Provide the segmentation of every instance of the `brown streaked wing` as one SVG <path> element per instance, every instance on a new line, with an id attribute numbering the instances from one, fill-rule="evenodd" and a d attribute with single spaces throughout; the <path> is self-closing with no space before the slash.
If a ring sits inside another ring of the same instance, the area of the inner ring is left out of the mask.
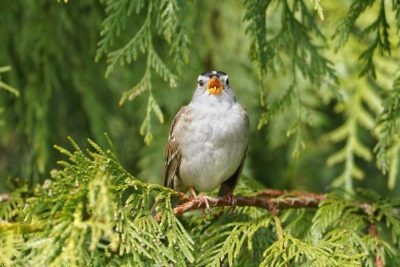
<path id="1" fill-rule="evenodd" d="M 173 188 L 175 187 L 174 178 L 177 177 L 181 160 L 181 154 L 178 148 L 178 143 L 175 138 L 174 134 L 174 130 L 175 126 L 179 121 L 182 115 L 186 110 L 188 106 L 183 106 L 179 111 L 172 122 L 169 134 L 165 152 L 165 158 L 163 175 L 164 181 L 164 186 L 168 187 Z"/>

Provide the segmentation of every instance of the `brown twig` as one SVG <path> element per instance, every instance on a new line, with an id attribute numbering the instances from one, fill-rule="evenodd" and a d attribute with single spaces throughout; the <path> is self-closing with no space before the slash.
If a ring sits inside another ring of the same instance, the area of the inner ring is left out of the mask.
<path id="1" fill-rule="evenodd" d="M 375 253 L 376 253 L 375 258 L 375 262 L 377 267 L 384 267 L 384 263 L 382 258 L 379 252 L 380 245 L 379 244 L 380 239 L 379 237 L 378 230 L 375 224 L 371 223 L 368 228 L 368 234 L 372 236 L 378 244 Z"/>
<path id="2" fill-rule="evenodd" d="M 242 206 L 240 207 L 248 206 L 264 208 L 275 214 L 281 209 L 296 208 L 304 208 L 302 207 L 316 208 L 322 200 L 327 197 L 323 194 L 319 194 L 304 192 L 281 190 L 266 190 L 257 193 L 251 197 L 235 196 L 235 206 Z M 202 196 L 189 198 L 185 195 L 181 199 L 181 203 L 172 210 L 176 216 L 180 216 L 189 211 L 200 209 L 218 207 L 232 206 L 232 202 L 225 198 Z M 158 213 L 154 218 L 158 221 L 161 219 Z"/>
<path id="3" fill-rule="evenodd" d="M 243 207 L 247 206 L 264 208 L 276 215 L 280 209 L 303 208 L 317 208 L 322 201 L 328 197 L 324 194 L 297 191 L 279 190 L 269 190 L 271 189 L 258 192 L 252 196 L 249 197 L 239 196 L 234 197 L 236 201 L 235 206 Z M 181 198 L 181 203 L 172 210 L 176 216 L 180 216 L 187 212 L 198 209 L 218 207 L 232 206 L 232 202 L 225 198 L 202 196 L 188 198 L 185 194 L 185 198 Z M 372 206 L 368 203 L 354 204 L 359 207 L 359 212 L 370 216 L 373 211 Z M 158 222 L 160 220 L 160 216 L 156 214 L 155 218 Z"/>
<path id="4" fill-rule="evenodd" d="M 236 196 L 236 206 L 251 206 L 256 207 L 265 208 L 270 211 L 274 211 L 276 210 L 290 208 L 312 207 L 316 207 L 320 204 L 321 199 L 312 198 L 307 196 L 303 197 L 272 198 L 252 197 L 248 197 Z M 189 211 L 196 209 L 201 209 L 207 207 L 207 201 L 210 208 L 217 207 L 232 206 L 231 202 L 224 198 L 205 197 L 201 197 L 192 198 L 188 201 L 175 207 L 173 211 L 175 215 L 179 216 Z"/>

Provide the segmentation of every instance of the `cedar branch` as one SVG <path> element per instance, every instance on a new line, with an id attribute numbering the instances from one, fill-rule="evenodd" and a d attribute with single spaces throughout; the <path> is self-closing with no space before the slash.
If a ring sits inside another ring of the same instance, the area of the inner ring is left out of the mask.
<path id="1" fill-rule="evenodd" d="M 281 198 L 277 197 L 273 198 L 257 197 L 250 197 L 236 196 L 236 206 L 251 206 L 256 207 L 265 208 L 270 211 L 275 213 L 275 211 L 280 209 L 308 207 L 313 208 L 317 207 L 322 199 L 320 198 L 313 198 L 308 196 L 304 196 Z M 173 209 L 175 215 L 179 216 L 191 210 L 207 208 L 207 206 L 211 208 L 216 207 L 232 206 L 232 203 L 228 199 L 224 198 L 218 198 L 201 196 L 192 198 L 191 199 L 179 205 Z"/>
<path id="2" fill-rule="evenodd" d="M 368 232 L 375 240 L 375 241 L 377 244 L 375 254 L 376 252 L 375 258 L 375 262 L 377 267 L 384 267 L 384 263 L 381 254 L 379 253 L 380 247 L 380 240 L 378 230 L 375 224 L 371 223 L 368 228 Z"/>
<path id="3" fill-rule="evenodd" d="M 243 196 L 236 196 L 234 206 L 227 198 L 203 196 L 186 198 L 181 198 L 181 203 L 174 208 L 173 211 L 176 216 L 180 216 L 187 212 L 198 209 L 212 208 L 215 207 L 238 206 L 243 207 L 247 206 L 263 208 L 267 209 L 270 212 L 276 214 L 280 209 L 303 208 L 317 208 L 322 201 L 327 198 L 327 195 L 319 193 L 303 192 L 299 191 L 277 190 L 265 190 L 256 193 L 252 196 L 247 197 Z M 373 211 L 371 204 L 367 203 L 355 203 L 361 213 L 368 215 L 372 215 Z M 156 215 L 155 220 L 160 221 L 160 216 Z"/>

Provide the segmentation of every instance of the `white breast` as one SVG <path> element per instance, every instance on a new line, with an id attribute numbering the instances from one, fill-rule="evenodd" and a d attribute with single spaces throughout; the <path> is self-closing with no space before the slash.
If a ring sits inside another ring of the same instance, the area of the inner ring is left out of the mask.
<path id="1" fill-rule="evenodd" d="M 192 102 L 188 107 L 187 115 L 183 119 L 186 123 L 179 123 L 174 130 L 182 157 L 179 172 L 180 181 L 186 186 L 191 186 L 200 191 L 210 191 L 214 189 L 223 182 L 230 178 L 239 167 L 244 155 L 248 141 L 248 132 L 247 117 L 246 113 L 238 103 L 224 103 L 201 105 Z"/>

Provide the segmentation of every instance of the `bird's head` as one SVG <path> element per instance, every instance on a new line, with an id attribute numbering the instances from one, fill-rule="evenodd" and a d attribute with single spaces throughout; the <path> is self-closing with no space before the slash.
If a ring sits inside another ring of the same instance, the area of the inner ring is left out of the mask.
<path id="1" fill-rule="evenodd" d="M 202 90 L 206 92 L 211 95 L 219 95 L 224 91 L 222 90 L 227 89 L 229 88 L 229 84 L 228 75 L 225 73 L 221 71 L 211 71 L 209 72 L 205 72 L 199 75 L 197 81 L 197 89 Z"/>
<path id="2" fill-rule="evenodd" d="M 197 101 L 206 102 L 210 102 L 218 101 L 216 102 L 226 101 L 230 101 L 228 102 L 234 101 L 234 96 L 232 91 L 229 85 L 228 75 L 221 71 L 211 71 L 209 72 L 205 72 L 199 75 L 197 81 L 197 87 L 194 95 L 193 100 Z"/>

